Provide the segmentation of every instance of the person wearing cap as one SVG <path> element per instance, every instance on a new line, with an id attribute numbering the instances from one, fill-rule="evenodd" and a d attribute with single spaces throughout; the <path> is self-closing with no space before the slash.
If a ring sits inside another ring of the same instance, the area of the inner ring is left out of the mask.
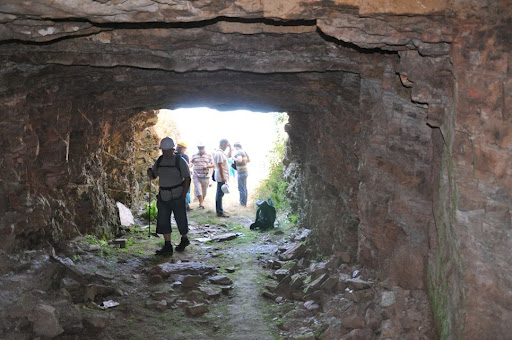
<path id="1" fill-rule="evenodd" d="M 250 161 L 249 157 L 246 152 L 242 149 L 242 145 L 238 142 L 234 144 L 236 151 L 234 158 L 235 163 L 236 161 L 236 167 L 238 183 L 238 188 L 240 196 L 239 197 L 239 202 L 241 206 L 247 206 L 247 180 L 248 174 L 247 165 Z"/>
<path id="2" fill-rule="evenodd" d="M 198 153 L 194 154 L 191 159 L 190 163 L 193 168 L 193 174 L 194 192 L 199 201 L 199 209 L 204 209 L 204 200 L 206 196 L 209 183 L 209 169 L 214 167 L 212 156 L 205 151 L 205 146 L 201 143 L 197 146 L 198 150 Z"/>
<path id="3" fill-rule="evenodd" d="M 162 155 L 157 159 L 152 168 L 148 168 L 147 175 L 152 179 L 159 178 L 159 192 L 157 196 L 157 207 L 158 211 L 156 232 L 164 235 L 165 243 L 162 249 L 156 251 L 157 255 L 172 255 L 173 249 L 171 242 L 171 214 L 173 214 L 179 231 L 181 235 L 181 243 L 176 247 L 176 251 L 182 251 L 191 243 L 187 237 L 188 231 L 188 221 L 185 201 L 187 192 L 190 186 L 191 178 L 188 164 L 181 156 L 175 153 L 175 146 L 174 142 L 171 138 L 167 137 L 162 139 L 159 147 L 162 151 Z"/>
<path id="4" fill-rule="evenodd" d="M 223 204 L 222 199 L 225 193 L 227 187 L 227 183 L 229 178 L 229 168 L 227 159 L 231 157 L 231 147 L 227 139 L 222 139 L 219 144 L 219 149 L 215 153 L 214 157 L 215 175 L 215 181 L 217 182 L 216 201 L 216 210 L 217 216 L 222 217 L 230 217 L 223 209 Z M 229 147 L 229 151 L 227 154 L 226 151 Z M 223 185 L 225 186 L 223 191 Z"/>
<path id="5" fill-rule="evenodd" d="M 182 141 L 178 142 L 178 143 L 176 147 L 176 154 L 180 155 L 182 158 L 186 160 L 187 164 L 190 164 L 189 158 L 187 154 L 186 155 L 187 145 L 185 142 Z M 187 211 L 191 211 L 192 210 L 190 206 L 191 201 L 190 194 L 190 187 L 189 189 L 186 198 L 186 207 Z"/>

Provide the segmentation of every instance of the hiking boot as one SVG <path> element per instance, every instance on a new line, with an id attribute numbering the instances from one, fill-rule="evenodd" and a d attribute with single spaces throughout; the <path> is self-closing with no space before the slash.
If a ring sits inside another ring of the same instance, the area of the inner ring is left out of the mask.
<path id="1" fill-rule="evenodd" d="M 205 208 L 204 206 L 200 205 L 199 204 L 199 209 L 202 210 L 206 209 Z"/>
<path id="2" fill-rule="evenodd" d="M 224 212 L 225 213 L 217 214 L 218 217 L 222 217 L 226 218 L 230 217 L 229 214 L 228 214 Z"/>
<path id="3" fill-rule="evenodd" d="M 173 249 L 172 245 L 164 245 L 161 249 L 157 250 L 156 251 L 156 255 L 160 255 L 169 256 L 173 254 Z"/>
<path id="4" fill-rule="evenodd" d="M 186 210 L 188 211 L 192 211 L 193 209 L 188 205 L 187 204 Z"/>
<path id="5" fill-rule="evenodd" d="M 180 244 L 177 246 L 176 247 L 176 251 L 180 252 L 185 250 L 185 249 L 189 244 L 190 246 L 190 242 L 188 238 L 189 237 L 182 237 L 181 240 Z"/>

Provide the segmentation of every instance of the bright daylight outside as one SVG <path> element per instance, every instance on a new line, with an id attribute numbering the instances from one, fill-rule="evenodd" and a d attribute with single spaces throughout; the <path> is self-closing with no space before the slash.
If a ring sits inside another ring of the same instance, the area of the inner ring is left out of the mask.
<path id="1" fill-rule="evenodd" d="M 159 111 L 157 123 L 154 129 L 159 138 L 172 137 L 176 144 L 181 143 L 187 146 L 184 153 L 191 159 L 193 155 L 198 153 L 198 146 L 205 146 L 205 153 L 212 155 L 219 149 L 219 143 L 221 139 L 227 139 L 232 147 L 232 154 L 228 161 L 230 168 L 228 185 L 230 192 L 223 197 L 224 209 L 233 216 L 252 216 L 256 208 L 254 203 L 258 200 L 267 200 L 271 197 L 273 204 L 279 208 L 283 208 L 285 190 L 283 176 L 282 160 L 286 138 L 284 126 L 287 121 L 287 113 L 266 113 L 241 110 L 233 111 L 219 111 L 208 108 L 183 108 L 174 110 L 163 109 Z M 234 147 L 238 142 L 242 149 L 250 159 L 247 165 L 248 172 L 247 181 L 247 206 L 241 205 L 237 178 L 239 174 L 231 166 L 238 149 Z M 213 169 L 209 169 L 209 185 L 204 201 L 205 213 L 215 212 L 215 205 L 216 183 L 211 179 Z M 199 203 L 194 194 L 194 184 L 192 180 L 190 191 L 190 207 L 191 211 L 199 209 Z M 230 152 L 228 147 L 224 153 Z"/>

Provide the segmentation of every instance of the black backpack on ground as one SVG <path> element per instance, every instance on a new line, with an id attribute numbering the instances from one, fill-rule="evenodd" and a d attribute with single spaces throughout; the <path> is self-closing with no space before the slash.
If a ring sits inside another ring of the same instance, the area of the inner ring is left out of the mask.
<path id="1" fill-rule="evenodd" d="M 250 227 L 251 230 L 259 229 L 262 230 L 266 230 L 274 228 L 274 223 L 276 219 L 276 210 L 270 197 L 267 201 L 259 200 L 256 203 L 258 208 L 256 214 L 256 219 L 254 223 Z"/>

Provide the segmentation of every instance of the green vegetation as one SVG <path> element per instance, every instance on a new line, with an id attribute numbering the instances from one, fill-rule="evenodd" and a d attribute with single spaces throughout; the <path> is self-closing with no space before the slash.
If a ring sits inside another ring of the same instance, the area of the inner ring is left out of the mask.
<path id="1" fill-rule="evenodd" d="M 286 197 L 286 192 L 288 187 L 288 183 L 284 177 L 284 166 L 282 161 L 284 156 L 287 138 L 284 127 L 288 120 L 288 117 L 286 113 L 279 113 L 276 117 L 277 138 L 274 142 L 274 147 L 272 151 L 269 155 L 269 173 L 268 178 L 262 181 L 256 192 L 256 197 L 263 199 L 271 198 L 277 211 L 282 212 L 289 211 L 290 205 Z"/>
<path id="2" fill-rule="evenodd" d="M 157 204 L 156 200 L 153 200 L 150 205 L 146 204 L 145 205 L 145 212 L 140 216 L 146 219 L 150 216 L 151 220 L 156 220 L 157 215 L 158 213 Z"/>

